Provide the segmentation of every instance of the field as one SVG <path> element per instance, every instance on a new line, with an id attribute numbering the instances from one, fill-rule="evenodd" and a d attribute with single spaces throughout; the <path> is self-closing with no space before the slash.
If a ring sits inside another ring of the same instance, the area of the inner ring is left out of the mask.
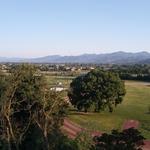
<path id="1" fill-rule="evenodd" d="M 150 87 L 147 83 L 143 82 L 129 81 L 125 81 L 126 86 L 126 90 L 127 92 L 124 100 L 122 104 L 118 105 L 115 109 L 113 113 L 110 113 L 106 110 L 105 112 L 95 113 L 90 112 L 90 113 L 85 114 L 74 111 L 76 110 L 71 109 L 69 112 L 69 116 L 70 120 L 77 123 L 83 127 L 89 129 L 94 130 L 98 130 L 104 132 L 109 132 L 113 129 L 116 129 L 121 130 L 124 121 L 129 119 L 137 120 L 141 123 L 139 129 L 146 138 L 150 139 L 150 116 L 149 112 L 150 102 Z M 51 84 L 57 81 L 58 82 L 59 81 L 63 83 L 67 88 L 69 86 L 67 85 L 71 82 L 71 78 L 67 77 L 49 77 L 48 80 Z"/>
<path id="2" fill-rule="evenodd" d="M 64 76 L 58 75 L 60 76 L 56 76 L 52 75 L 54 76 L 47 76 L 49 75 L 46 76 L 49 86 L 51 87 L 56 86 L 60 83 L 62 83 L 62 86 L 66 88 L 69 88 L 70 83 L 74 77 L 70 76 Z"/>

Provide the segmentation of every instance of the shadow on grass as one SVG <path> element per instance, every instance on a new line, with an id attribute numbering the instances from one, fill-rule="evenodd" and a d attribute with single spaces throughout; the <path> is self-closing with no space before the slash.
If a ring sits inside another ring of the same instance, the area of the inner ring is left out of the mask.
<path id="1" fill-rule="evenodd" d="M 150 112 L 149 112 L 144 113 L 150 115 Z"/>
<path id="2" fill-rule="evenodd" d="M 94 113 L 95 112 L 90 112 L 78 111 L 78 110 L 74 108 L 70 108 L 72 109 L 69 109 L 69 115 L 90 115 Z"/>

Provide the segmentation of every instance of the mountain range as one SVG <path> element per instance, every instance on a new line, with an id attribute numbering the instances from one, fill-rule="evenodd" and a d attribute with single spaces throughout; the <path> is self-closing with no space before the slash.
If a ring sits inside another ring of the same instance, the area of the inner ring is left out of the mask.
<path id="1" fill-rule="evenodd" d="M 0 62 L 16 62 L 21 63 L 25 62 L 32 63 L 87 63 L 104 64 L 144 64 L 150 64 L 150 53 L 145 51 L 140 52 L 136 53 L 132 53 L 120 51 L 118 51 L 118 52 L 102 54 L 84 54 L 76 56 L 68 56 L 52 55 L 43 57 L 33 58 L 14 58 L 10 58 L 0 57 Z"/>

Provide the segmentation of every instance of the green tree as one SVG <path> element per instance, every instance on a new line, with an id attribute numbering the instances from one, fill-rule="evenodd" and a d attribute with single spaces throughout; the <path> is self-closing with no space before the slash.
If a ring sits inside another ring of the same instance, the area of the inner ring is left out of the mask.
<path id="1" fill-rule="evenodd" d="M 63 119 L 64 110 L 67 106 L 65 102 L 61 96 L 57 93 L 49 90 L 44 77 L 38 73 L 37 69 L 33 66 L 24 64 L 24 65 L 19 66 L 13 70 L 12 70 L 10 75 L 6 76 L 0 77 L 0 139 L 2 143 L 7 143 L 7 149 L 11 150 L 12 149 L 17 150 L 21 149 L 22 142 L 26 139 L 26 135 L 27 135 L 32 131 L 31 127 L 35 129 L 40 132 L 41 138 L 43 142 L 43 150 L 50 150 L 49 140 L 48 136 L 54 129 L 59 128 L 62 123 Z"/>
<path id="2" fill-rule="evenodd" d="M 145 143 L 143 143 L 144 138 L 137 129 L 131 128 L 129 129 L 127 129 L 121 132 L 116 131 L 118 130 L 113 130 L 111 134 L 108 134 L 106 133 L 101 136 L 97 137 L 94 137 L 94 143 L 92 147 L 91 146 L 91 150 L 141 150 L 141 146 Z"/>
<path id="3" fill-rule="evenodd" d="M 77 144 L 79 148 L 79 150 L 89 150 L 91 146 L 93 143 L 93 141 L 92 136 L 90 131 L 85 131 L 87 130 L 80 132 L 75 139 L 75 141 Z"/>
<path id="4" fill-rule="evenodd" d="M 84 109 L 85 112 L 87 112 L 90 107 L 94 105 L 95 111 L 98 111 L 103 110 L 106 108 L 108 108 L 111 113 L 113 111 L 113 107 L 116 106 L 121 103 L 125 94 L 125 86 L 123 80 L 122 82 L 118 75 L 118 74 L 107 71 L 97 69 L 90 72 L 85 75 L 82 75 L 74 79 L 70 85 L 70 89 L 68 93 L 69 98 L 71 103 L 80 111 Z"/>
<path id="5" fill-rule="evenodd" d="M 48 135 L 48 140 L 50 147 L 49 149 L 52 150 L 79 150 L 78 145 L 75 140 L 71 139 L 70 139 L 66 136 L 62 135 L 64 134 L 62 133 L 61 132 L 58 128 L 56 129 L 52 129 L 50 133 Z M 31 127 L 30 127 L 29 131 L 26 136 L 23 142 L 22 141 L 21 150 L 45 150 L 45 144 L 44 146 L 43 136 L 41 131 L 38 127 L 34 126 L 33 126 Z"/>

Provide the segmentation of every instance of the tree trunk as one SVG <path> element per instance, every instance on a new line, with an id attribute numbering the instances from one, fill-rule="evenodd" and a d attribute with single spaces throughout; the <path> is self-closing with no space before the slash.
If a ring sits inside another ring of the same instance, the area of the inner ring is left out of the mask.
<path id="1" fill-rule="evenodd" d="M 11 145 L 10 138 L 9 129 L 7 128 L 8 141 L 8 150 L 11 150 Z"/>
<path id="2" fill-rule="evenodd" d="M 47 133 L 48 125 L 48 120 L 47 122 L 48 119 L 46 115 L 46 120 L 44 128 L 44 138 L 45 148 L 47 148 L 43 150 L 50 150 L 50 148 L 48 138 L 48 131 Z"/>
<path id="3" fill-rule="evenodd" d="M 84 108 L 84 112 L 87 113 L 87 108 Z"/>
<path id="4" fill-rule="evenodd" d="M 44 135 L 44 150 L 50 150 L 49 141 L 48 142 L 48 137 Z"/>

